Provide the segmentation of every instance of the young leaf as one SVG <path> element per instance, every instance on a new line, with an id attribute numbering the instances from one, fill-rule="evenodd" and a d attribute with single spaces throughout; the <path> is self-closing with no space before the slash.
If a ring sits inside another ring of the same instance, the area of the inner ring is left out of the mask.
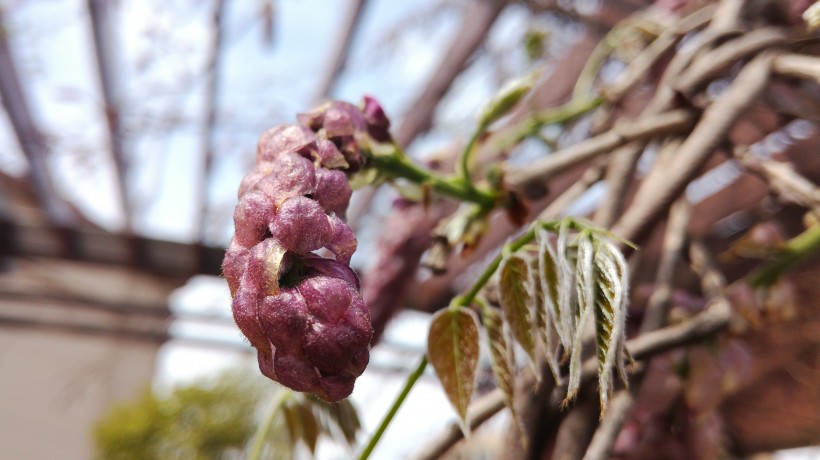
<path id="1" fill-rule="evenodd" d="M 504 317 L 509 325 L 513 336 L 529 356 L 532 363 L 536 363 L 533 317 L 531 307 L 533 303 L 532 294 L 529 288 L 529 267 L 527 261 L 517 254 L 510 254 L 504 261 L 501 267 L 500 274 L 499 298 Z"/>
<path id="2" fill-rule="evenodd" d="M 513 350 L 509 335 L 509 328 L 505 328 L 500 311 L 493 307 L 483 308 L 483 323 L 488 336 L 490 353 L 493 373 L 499 388 L 503 392 L 505 404 L 509 409 L 514 419 L 517 419 L 514 402 L 514 382 L 515 362 Z"/>
<path id="3" fill-rule="evenodd" d="M 560 311 L 560 326 L 559 330 L 561 334 L 562 343 L 567 351 L 571 350 L 579 316 L 576 303 L 573 297 L 573 286 L 574 270 L 569 261 L 568 254 L 569 225 L 563 223 L 559 229 L 557 241 L 557 246 L 554 256 L 558 270 L 558 307 Z"/>
<path id="4" fill-rule="evenodd" d="M 542 289 L 545 295 L 544 299 L 548 314 L 554 329 L 558 336 L 560 342 L 567 348 L 571 342 L 567 334 L 563 324 L 560 305 L 563 299 L 560 293 L 562 283 L 559 279 L 561 274 L 557 261 L 557 255 L 550 243 L 549 233 L 542 228 L 538 233 L 539 245 L 539 273 L 541 281 Z"/>
<path id="5" fill-rule="evenodd" d="M 469 425 L 467 419 L 467 411 L 473 392 L 479 353 L 479 339 L 477 319 L 475 313 L 465 307 L 442 309 L 433 315 L 428 336 L 428 357 L 443 387 L 448 398 L 458 413 L 464 434 L 469 434 Z"/>
<path id="6" fill-rule="evenodd" d="M 612 368 L 616 366 L 622 377 L 626 374 L 623 369 L 623 347 L 625 320 L 628 299 L 627 292 L 628 279 L 626 262 L 619 250 L 603 239 L 596 241 L 597 245 L 594 263 L 595 267 L 595 281 L 596 299 L 595 303 L 596 343 L 598 363 L 600 403 L 602 414 L 606 409 L 612 385 Z"/>
<path id="7" fill-rule="evenodd" d="M 530 272 L 530 282 L 532 289 L 534 304 L 534 329 L 533 333 L 538 345 L 543 352 L 548 366 L 556 382 L 560 384 L 561 380 L 560 370 L 558 360 L 558 338 L 553 323 L 550 319 L 550 314 L 548 310 L 551 307 L 546 294 L 542 260 L 545 258 L 540 253 L 539 256 L 531 260 Z"/>
<path id="8" fill-rule="evenodd" d="M 595 300 L 593 260 L 593 243 L 589 234 L 582 233 L 578 239 L 576 267 L 576 284 L 578 303 L 577 313 L 578 317 L 576 328 L 573 335 L 573 340 L 570 351 L 571 355 L 570 360 L 569 382 L 566 401 L 573 400 L 580 386 L 582 351 L 584 328 L 593 314 L 593 304 Z"/>

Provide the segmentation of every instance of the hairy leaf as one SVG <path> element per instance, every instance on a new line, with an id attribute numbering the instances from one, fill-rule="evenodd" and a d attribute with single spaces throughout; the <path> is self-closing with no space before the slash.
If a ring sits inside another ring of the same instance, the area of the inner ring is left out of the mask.
<path id="1" fill-rule="evenodd" d="M 500 310 L 493 307 L 488 307 L 483 310 L 484 326 L 487 332 L 493 373 L 499 388 L 503 393 L 505 403 L 514 418 L 516 418 L 514 399 L 514 384 L 515 362 L 509 328 L 504 326 Z"/>
<path id="2" fill-rule="evenodd" d="M 567 400 L 572 400 L 577 393 L 580 384 L 583 337 L 585 326 L 593 315 L 593 304 L 595 300 L 593 260 L 594 256 L 591 235 L 583 233 L 578 237 L 576 265 L 576 284 L 578 303 L 578 307 L 576 311 L 577 323 L 570 352 L 570 362 L 569 381 L 567 395 Z"/>
<path id="3" fill-rule="evenodd" d="M 467 411 L 473 392 L 479 353 L 479 339 L 477 319 L 475 313 L 465 307 L 442 309 L 433 315 L 428 336 L 428 357 L 444 389 L 447 396 L 459 415 L 462 428 L 465 434 L 469 433 L 469 425 L 467 421 Z"/>
<path id="4" fill-rule="evenodd" d="M 612 368 L 616 366 L 622 377 L 626 374 L 623 369 L 623 347 L 625 320 L 628 299 L 627 292 L 628 285 L 627 265 L 620 251 L 605 240 L 599 240 L 597 245 L 594 263 L 595 269 L 595 285 L 596 297 L 595 301 L 596 343 L 598 363 L 600 403 L 602 413 L 606 409 L 612 385 Z"/>
<path id="5" fill-rule="evenodd" d="M 527 261 L 522 257 L 516 254 L 510 254 L 503 262 L 500 273 L 500 289 L 499 298 L 504 317 L 510 328 L 513 336 L 526 352 L 532 363 L 536 363 L 534 329 L 534 321 L 532 309 L 533 299 L 529 287 L 529 267 Z"/>
<path id="6" fill-rule="evenodd" d="M 574 269 L 569 260 L 568 253 L 568 246 L 569 230 L 568 225 L 565 224 L 560 227 L 557 240 L 557 247 L 554 256 L 556 262 L 558 279 L 558 308 L 560 312 L 560 322 L 556 324 L 558 328 L 562 342 L 566 350 L 571 350 L 574 336 L 577 325 L 578 316 L 577 306 L 573 295 L 574 289 L 573 290 Z M 551 246 L 547 246 L 551 251 Z"/>
<path id="7" fill-rule="evenodd" d="M 560 385 L 561 379 L 560 370 L 558 360 L 558 337 L 548 310 L 551 306 L 548 297 L 546 293 L 543 269 L 543 255 L 539 254 L 539 256 L 531 261 L 530 274 L 530 283 L 532 288 L 534 303 L 534 335 L 538 344 L 543 352 L 548 366 L 556 382 Z"/>

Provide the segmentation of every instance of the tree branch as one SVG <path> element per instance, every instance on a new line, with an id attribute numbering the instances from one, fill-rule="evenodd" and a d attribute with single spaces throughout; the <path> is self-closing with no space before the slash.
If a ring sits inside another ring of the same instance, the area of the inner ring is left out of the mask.
<path id="1" fill-rule="evenodd" d="M 613 232 L 622 238 L 632 241 L 640 241 L 668 206 L 684 189 L 689 182 L 698 172 L 721 141 L 726 138 L 730 129 L 741 115 L 746 111 L 762 92 L 768 82 L 770 65 L 772 58 L 772 54 L 762 54 L 744 67 L 729 88 L 711 106 L 706 109 L 701 119 L 663 170 L 656 167 L 643 182 L 631 206 L 621 217 L 613 228 Z"/>

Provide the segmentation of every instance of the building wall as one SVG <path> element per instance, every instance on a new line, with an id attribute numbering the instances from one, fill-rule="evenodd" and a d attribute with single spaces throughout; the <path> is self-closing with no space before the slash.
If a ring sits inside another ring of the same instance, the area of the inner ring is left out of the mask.
<path id="1" fill-rule="evenodd" d="M 167 296 L 177 283 L 128 270 L 61 261 L 18 259 L 6 263 L 4 272 L 0 273 L 0 413 L 0 459 L 34 460 L 49 459 L 81 460 L 94 458 L 92 431 L 96 420 L 116 402 L 132 398 L 149 385 L 153 376 L 157 352 L 165 336 L 168 321 Z"/>

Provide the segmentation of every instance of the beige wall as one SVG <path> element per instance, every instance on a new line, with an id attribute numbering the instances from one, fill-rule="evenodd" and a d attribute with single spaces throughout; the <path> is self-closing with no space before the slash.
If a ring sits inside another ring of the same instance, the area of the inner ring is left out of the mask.
<path id="1" fill-rule="evenodd" d="M 0 277 L 0 459 L 31 460 L 51 459 L 82 460 L 93 458 L 93 444 L 91 433 L 94 423 L 114 402 L 134 397 L 149 384 L 154 372 L 156 355 L 167 326 L 167 296 L 176 283 L 114 268 L 62 262 L 15 260 Z"/>

